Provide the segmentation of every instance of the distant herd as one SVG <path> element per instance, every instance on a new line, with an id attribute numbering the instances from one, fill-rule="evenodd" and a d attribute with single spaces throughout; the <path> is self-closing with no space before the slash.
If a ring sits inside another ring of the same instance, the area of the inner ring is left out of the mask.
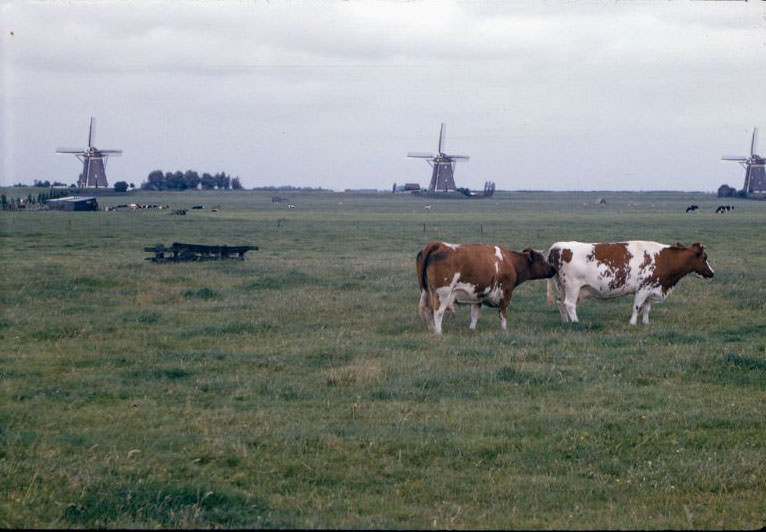
<path id="1" fill-rule="evenodd" d="M 734 209 L 734 206 L 728 205 L 719 205 L 715 210 L 715 214 L 719 214 L 731 211 Z M 687 207 L 685 211 L 686 213 L 693 212 L 699 209 L 699 206 L 695 204 L 692 204 Z"/>
<path id="2" fill-rule="evenodd" d="M 418 312 L 430 330 L 440 336 L 445 312 L 454 311 L 456 303 L 470 305 L 470 328 L 475 330 L 483 305 L 498 308 L 501 328 L 507 331 L 507 311 L 514 288 L 527 280 L 547 279 L 549 301 L 556 300 L 562 322 L 578 322 L 576 304 L 586 298 L 609 298 L 633 294 L 631 325 L 635 325 L 641 312 L 643 324 L 648 323 L 651 304 L 664 301 L 683 277 L 692 272 L 706 278 L 713 278 L 714 272 L 709 263 L 705 247 L 698 242 L 687 247 L 680 243 L 671 245 L 637 240 L 636 241 L 589 243 L 572 241 L 555 243 L 545 252 L 528 249 L 519 252 L 497 245 L 475 244 L 454 244 L 438 241 L 429 242 L 416 256 L 416 271 L 420 292 Z"/>

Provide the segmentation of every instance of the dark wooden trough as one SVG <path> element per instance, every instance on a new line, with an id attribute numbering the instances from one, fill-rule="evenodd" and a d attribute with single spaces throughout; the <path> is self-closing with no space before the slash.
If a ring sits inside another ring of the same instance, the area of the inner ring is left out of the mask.
<path id="1" fill-rule="evenodd" d="M 200 261 L 223 260 L 229 259 L 238 260 L 244 260 L 244 256 L 247 251 L 258 250 L 258 246 L 227 246 L 190 244 L 174 242 L 170 247 L 165 247 L 162 243 L 151 247 L 145 247 L 143 251 L 155 253 L 153 257 L 148 257 L 145 259 L 156 263 L 167 262 L 183 262 Z"/>

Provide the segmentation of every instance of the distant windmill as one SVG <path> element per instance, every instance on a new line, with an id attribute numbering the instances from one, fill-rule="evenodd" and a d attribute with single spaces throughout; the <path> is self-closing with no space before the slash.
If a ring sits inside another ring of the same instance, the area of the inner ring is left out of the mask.
<path id="1" fill-rule="evenodd" d="M 450 155 L 443 153 L 443 147 L 446 127 L 444 123 L 441 123 L 437 154 L 411 152 L 406 155 L 409 157 L 426 159 L 429 165 L 433 167 L 432 177 L 428 189 L 429 192 L 456 191 L 456 186 L 454 180 L 454 168 L 457 160 L 469 160 L 469 156 L 461 155 Z"/>
<path id="2" fill-rule="evenodd" d="M 736 156 L 726 155 L 722 157 L 722 160 L 733 161 L 739 162 L 746 170 L 744 184 L 743 188 L 747 194 L 766 194 L 766 158 L 762 157 L 755 153 L 758 129 L 754 127 L 751 142 L 750 156 Z"/>
<path id="3" fill-rule="evenodd" d="M 105 166 L 108 156 L 113 155 L 120 155 L 123 150 L 99 150 L 93 145 L 95 120 L 91 116 L 88 140 L 88 145 L 85 149 L 63 148 L 56 149 L 56 154 L 74 154 L 83 164 L 83 170 L 76 185 L 80 188 L 103 187 L 108 187 L 108 184 L 105 172 Z"/>

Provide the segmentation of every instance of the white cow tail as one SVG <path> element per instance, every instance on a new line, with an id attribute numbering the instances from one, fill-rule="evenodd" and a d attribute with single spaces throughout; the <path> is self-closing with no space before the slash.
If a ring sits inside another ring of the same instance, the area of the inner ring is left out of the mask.
<path id="1" fill-rule="evenodd" d="M 547 303 L 553 303 L 555 298 L 554 278 L 547 278 L 546 283 Z"/>

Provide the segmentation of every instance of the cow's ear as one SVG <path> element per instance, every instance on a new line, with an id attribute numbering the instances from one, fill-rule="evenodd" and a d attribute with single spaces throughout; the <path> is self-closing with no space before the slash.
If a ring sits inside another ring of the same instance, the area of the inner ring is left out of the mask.
<path id="1" fill-rule="evenodd" d="M 530 263 L 534 261 L 534 250 L 528 248 L 523 250 L 523 252 L 527 257 L 528 262 L 530 262 Z"/>
<path id="2" fill-rule="evenodd" d="M 684 248 L 685 246 L 680 242 L 676 242 L 673 246 L 673 247 Z"/>
<path id="3" fill-rule="evenodd" d="M 694 242 L 696 243 L 692 244 L 691 248 L 694 249 L 696 256 L 701 256 L 704 250 L 704 246 L 703 246 L 698 242 Z"/>

